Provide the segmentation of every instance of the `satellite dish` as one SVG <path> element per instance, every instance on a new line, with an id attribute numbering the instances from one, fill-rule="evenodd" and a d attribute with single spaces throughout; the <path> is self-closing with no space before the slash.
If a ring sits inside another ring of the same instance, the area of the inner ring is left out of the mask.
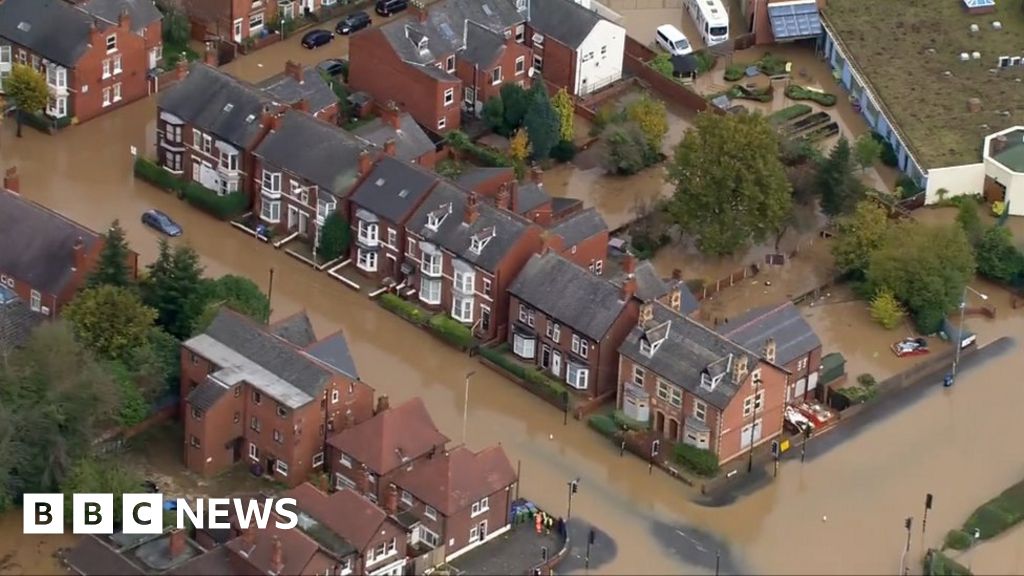
<path id="1" fill-rule="evenodd" d="M 533 78 L 535 75 L 535 67 L 530 67 L 528 70 L 528 77 Z"/>

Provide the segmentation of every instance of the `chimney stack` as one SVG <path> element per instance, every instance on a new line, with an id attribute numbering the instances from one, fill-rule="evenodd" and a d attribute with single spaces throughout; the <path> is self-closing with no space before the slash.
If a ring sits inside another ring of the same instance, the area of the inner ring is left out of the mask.
<path id="1" fill-rule="evenodd" d="M 287 60 L 285 64 L 285 68 L 284 70 L 285 74 L 289 76 L 299 83 L 304 84 L 304 73 L 302 65 L 292 60 Z"/>
<path id="2" fill-rule="evenodd" d="M 389 515 L 395 515 L 397 512 L 398 499 L 399 499 L 397 486 L 394 483 L 390 484 L 383 500 L 383 510 Z"/>
<path id="3" fill-rule="evenodd" d="M 292 104 L 292 108 L 299 111 L 305 112 L 309 112 L 309 105 L 306 99 L 302 98 Z"/>
<path id="4" fill-rule="evenodd" d="M 251 554 L 255 546 L 256 536 L 255 528 L 250 526 L 242 531 L 241 537 L 246 555 Z"/>
<path id="5" fill-rule="evenodd" d="M 428 13 L 427 12 L 426 0 L 411 0 L 409 3 L 408 9 L 420 23 L 426 22 Z"/>
<path id="6" fill-rule="evenodd" d="M 374 414 L 375 415 L 379 414 L 389 409 L 389 397 L 385 394 L 383 394 L 378 397 L 376 407 Z"/>
<path id="7" fill-rule="evenodd" d="M 119 28 L 124 29 L 131 29 L 131 20 L 128 8 L 125 5 L 121 10 L 119 14 L 118 20 L 118 24 Z"/>
<path id="8" fill-rule="evenodd" d="M 387 140 L 384 144 L 384 153 L 389 156 L 393 157 L 396 156 L 397 149 L 397 145 L 396 140 L 392 138 Z"/>
<path id="9" fill-rule="evenodd" d="M 284 568 L 283 547 L 278 536 L 274 535 L 272 540 L 271 561 L 271 571 L 275 574 L 281 574 Z"/>
<path id="10" fill-rule="evenodd" d="M 478 216 L 477 200 L 477 194 L 474 192 L 470 192 L 467 199 L 464 216 L 464 222 L 469 225 L 472 225 L 476 220 Z"/>
<path id="11" fill-rule="evenodd" d="M 624 273 L 629 277 L 633 277 L 635 275 L 636 265 L 636 257 L 632 254 L 626 254 L 625 258 L 622 264 L 622 268 Z"/>
<path id="12" fill-rule="evenodd" d="M 3 180 L 3 185 L 6 190 L 16 193 L 20 193 L 20 180 L 17 168 L 16 166 L 7 167 Z"/>
<path id="13" fill-rule="evenodd" d="M 510 183 L 503 183 L 499 189 L 496 198 L 497 207 L 506 211 L 511 211 L 511 202 Z"/>
<path id="14" fill-rule="evenodd" d="M 671 288 L 669 295 L 669 302 L 670 308 L 677 313 L 681 313 L 681 287 L 678 283 Z"/>
<path id="15" fill-rule="evenodd" d="M 543 170 L 539 167 L 535 166 L 530 169 L 530 180 L 539 186 L 543 186 Z"/>
<path id="16" fill-rule="evenodd" d="M 169 535 L 168 548 L 169 546 L 169 555 L 171 559 L 175 559 L 185 551 L 186 547 L 186 533 L 182 530 L 176 530 Z"/>
<path id="17" fill-rule="evenodd" d="M 219 57 L 212 41 L 205 42 L 204 59 L 204 63 L 212 67 L 219 67 Z"/>
<path id="18" fill-rule="evenodd" d="M 734 358 L 733 372 L 732 375 L 733 383 L 738 386 L 743 383 L 748 373 L 747 355 L 742 354 L 738 357 Z"/>
<path id="19" fill-rule="evenodd" d="M 638 325 L 642 328 L 649 322 L 653 319 L 653 304 L 650 302 L 644 302 L 640 308 L 638 320 Z"/>
<path id="20" fill-rule="evenodd" d="M 360 177 L 365 177 L 372 170 L 373 162 L 370 152 L 366 150 L 360 152 L 358 159 L 358 173 Z"/>
<path id="21" fill-rule="evenodd" d="M 764 346 L 763 353 L 764 358 L 769 362 L 774 363 L 776 359 L 776 343 L 774 338 L 769 337 L 766 341 Z"/>
<path id="22" fill-rule="evenodd" d="M 76 239 L 73 245 L 73 261 L 72 270 L 82 270 L 85 263 L 85 244 L 83 239 L 80 235 Z"/>
<path id="23" fill-rule="evenodd" d="M 383 121 L 394 129 L 399 130 L 401 126 L 400 113 L 399 107 L 393 100 L 389 100 L 384 106 L 382 116 Z"/>
<path id="24" fill-rule="evenodd" d="M 636 294 L 637 286 L 636 276 L 630 273 L 624 279 L 622 285 L 622 297 L 623 301 L 628 301 Z"/>

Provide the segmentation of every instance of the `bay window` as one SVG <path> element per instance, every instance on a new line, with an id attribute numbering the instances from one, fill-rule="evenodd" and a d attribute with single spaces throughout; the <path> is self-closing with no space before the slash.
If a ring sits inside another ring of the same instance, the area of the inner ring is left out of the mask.
<path id="1" fill-rule="evenodd" d="M 238 170 L 238 164 L 239 154 L 221 151 L 220 158 L 220 167 L 226 171 L 235 172 Z"/>
<path id="2" fill-rule="evenodd" d="M 368 245 L 373 246 L 377 244 L 379 240 L 379 227 L 377 223 L 368 223 L 360 220 L 358 224 L 358 236 L 359 240 Z"/>
<path id="3" fill-rule="evenodd" d="M 442 272 L 442 254 L 435 249 L 422 247 L 423 249 L 421 264 L 421 271 L 426 275 L 439 277 Z"/>
<path id="4" fill-rule="evenodd" d="M 460 293 L 472 295 L 474 291 L 474 274 L 472 271 L 468 272 L 462 271 L 456 271 L 454 277 L 454 289 Z"/>
<path id="5" fill-rule="evenodd" d="M 378 256 L 375 251 L 359 248 L 357 252 L 357 265 L 361 270 L 373 272 L 377 270 L 377 264 Z"/>
<path id="6" fill-rule="evenodd" d="M 473 319 L 473 297 L 456 297 L 453 301 L 451 317 L 463 323 L 472 323 Z"/>
<path id="7" fill-rule="evenodd" d="M 261 219 L 270 223 L 276 223 L 280 222 L 280 201 L 263 196 L 261 204 Z"/>
<path id="8" fill-rule="evenodd" d="M 441 303 L 441 278 L 435 278 L 421 277 L 420 290 L 420 299 L 425 303 L 433 305 L 437 305 Z"/>
<path id="9" fill-rule="evenodd" d="M 271 172 L 264 169 L 262 173 L 262 190 L 264 194 L 272 196 L 276 198 L 280 196 L 281 192 L 281 173 L 277 172 Z"/>
<path id="10" fill-rule="evenodd" d="M 586 390 L 588 387 L 588 381 L 589 369 L 585 366 L 572 362 L 568 362 L 566 372 L 566 382 L 575 389 L 582 390 Z"/>
<path id="11" fill-rule="evenodd" d="M 534 337 L 525 336 L 518 333 L 514 333 L 513 338 L 513 350 L 516 355 L 525 359 L 533 359 L 535 356 L 535 347 L 536 341 Z"/>

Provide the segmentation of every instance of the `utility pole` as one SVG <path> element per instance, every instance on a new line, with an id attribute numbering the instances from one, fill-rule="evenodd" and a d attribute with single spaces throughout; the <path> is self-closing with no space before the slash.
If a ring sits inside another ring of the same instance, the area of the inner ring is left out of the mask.
<path id="1" fill-rule="evenodd" d="M 571 519 L 572 505 L 573 496 L 578 492 L 578 488 L 580 481 L 579 477 L 568 482 L 568 504 L 567 509 L 566 524 Z"/>
<path id="2" fill-rule="evenodd" d="M 462 427 L 462 443 L 464 446 L 466 442 L 467 432 L 469 397 L 470 380 L 473 375 L 475 375 L 475 371 L 468 371 L 465 377 L 464 404 Z"/>
<path id="3" fill-rule="evenodd" d="M 269 270 L 269 281 L 267 297 L 268 299 L 268 306 L 271 310 L 268 310 L 267 324 L 269 325 L 270 321 L 270 311 L 272 311 L 272 299 L 274 279 L 274 274 L 275 270 L 272 266 Z"/>
<path id="4" fill-rule="evenodd" d="M 757 418 L 758 398 L 760 391 L 761 380 L 755 380 L 755 389 L 753 411 L 753 419 L 751 423 L 750 440 L 750 448 L 748 460 L 748 473 L 752 473 L 753 463 L 753 459 L 755 443 L 754 436 L 755 428 L 757 428 Z"/>
<path id="5" fill-rule="evenodd" d="M 906 571 L 906 557 L 910 550 L 912 534 L 911 532 L 912 528 L 913 516 L 905 518 L 904 524 L 906 531 L 906 542 L 900 558 L 900 564 L 898 574 L 903 575 Z"/>
<path id="6" fill-rule="evenodd" d="M 927 493 L 926 495 L 924 512 L 922 520 L 922 544 L 923 546 L 925 541 L 926 525 L 927 521 L 928 513 L 932 507 L 933 503 L 933 494 Z"/>

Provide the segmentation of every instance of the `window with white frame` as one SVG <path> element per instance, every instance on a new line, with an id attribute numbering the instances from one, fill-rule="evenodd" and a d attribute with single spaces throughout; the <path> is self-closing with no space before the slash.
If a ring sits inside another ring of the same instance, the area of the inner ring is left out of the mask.
<path id="1" fill-rule="evenodd" d="M 502 78 L 501 71 L 501 67 L 499 66 L 494 68 L 491 73 L 491 77 L 492 85 L 500 84 Z"/>
<path id="2" fill-rule="evenodd" d="M 280 200 L 270 198 L 263 196 L 261 204 L 261 210 L 260 215 L 262 220 L 272 223 L 276 223 L 280 222 L 281 206 Z"/>
<path id="3" fill-rule="evenodd" d="M 423 276 L 420 283 L 420 299 L 425 303 L 433 305 L 437 305 L 441 303 L 441 278 L 431 278 Z"/>
<path id="4" fill-rule="evenodd" d="M 806 357 L 799 359 L 796 369 L 798 371 L 802 371 L 806 369 L 808 362 Z"/>
<path id="5" fill-rule="evenodd" d="M 414 256 L 416 252 L 416 248 L 417 244 L 416 240 L 413 238 L 407 238 L 406 254 L 410 256 Z"/>
<path id="6" fill-rule="evenodd" d="M 437 125 L 437 129 L 440 130 L 444 130 L 446 127 L 446 118 L 442 116 L 438 118 Z"/>
<path id="7" fill-rule="evenodd" d="M 312 465 L 314 468 L 322 466 L 324 462 L 324 452 L 319 452 L 313 456 L 312 461 Z"/>
<path id="8" fill-rule="evenodd" d="M 250 31 L 257 31 L 262 29 L 264 25 L 264 15 L 261 11 L 261 13 L 250 15 L 249 21 Z"/>
<path id="9" fill-rule="evenodd" d="M 103 89 L 102 94 L 102 106 L 105 107 L 111 105 L 111 89 L 108 87 Z"/>
<path id="10" fill-rule="evenodd" d="M 491 296 L 492 284 L 491 280 L 488 278 L 483 278 L 482 283 L 483 286 L 482 291 L 484 295 L 489 297 Z"/>
<path id="11" fill-rule="evenodd" d="M 111 77 L 111 59 L 107 58 L 102 61 L 102 78 L 105 79 Z"/>
<path id="12" fill-rule="evenodd" d="M 287 463 L 286 463 L 281 460 L 276 460 L 275 463 L 276 472 L 284 476 L 288 476 L 288 467 Z"/>
<path id="13" fill-rule="evenodd" d="M 516 42 L 521 43 L 524 41 L 525 31 L 525 24 L 520 24 L 515 27 L 515 38 Z"/>
<path id="14" fill-rule="evenodd" d="M 486 538 L 487 530 L 487 522 L 482 520 L 478 525 L 474 526 L 470 529 L 469 542 L 474 543 L 482 540 Z"/>
<path id="15" fill-rule="evenodd" d="M 107 52 L 109 53 L 117 50 L 117 34 L 113 34 L 106 37 L 106 41 L 105 43 Z"/>
<path id="16" fill-rule="evenodd" d="M 763 407 L 765 390 L 759 390 L 755 395 L 751 395 L 745 398 L 743 404 L 743 416 L 746 417 L 753 415 L 757 411 L 761 411 Z"/>
<path id="17" fill-rule="evenodd" d="M 528 359 L 533 359 L 535 355 L 536 339 L 517 333 L 513 333 L 513 352 L 521 358 Z"/>
<path id="18" fill-rule="evenodd" d="M 445 66 L 445 70 L 450 73 L 455 72 L 455 55 L 449 55 L 446 59 Z"/>
<path id="19" fill-rule="evenodd" d="M 363 270 L 372 272 L 377 271 L 378 257 L 377 253 L 375 251 L 359 248 L 357 252 L 357 266 Z"/>
<path id="20" fill-rule="evenodd" d="M 412 494 L 407 491 L 403 490 L 402 489 L 400 498 L 402 503 L 411 506 L 413 503 L 413 498 Z"/>
<path id="21" fill-rule="evenodd" d="M 182 154 L 179 152 L 174 152 L 164 151 L 163 162 L 163 166 L 168 170 L 175 173 L 180 173 L 182 170 L 181 166 L 182 164 Z"/>
<path id="22" fill-rule="evenodd" d="M 256 432 L 261 432 L 261 422 L 257 416 L 252 416 L 250 420 L 250 429 Z"/>
<path id="23" fill-rule="evenodd" d="M 432 276 L 440 276 L 442 271 L 442 255 L 440 252 L 432 251 L 424 251 L 422 255 L 421 264 L 421 270 L 424 274 Z"/>
<path id="24" fill-rule="evenodd" d="M 333 389 L 331 393 L 331 403 L 337 403 L 340 399 L 340 393 L 337 389 Z"/>
<path id="25" fill-rule="evenodd" d="M 387 228 L 387 245 L 394 248 L 397 248 L 397 231 L 392 228 Z"/>
<path id="26" fill-rule="evenodd" d="M 682 405 L 682 390 L 679 388 L 659 378 L 657 386 L 657 394 L 658 398 L 665 401 L 674 406 L 679 407 Z"/>
<path id="27" fill-rule="evenodd" d="M 523 74 L 525 71 L 525 56 L 519 56 L 515 61 L 515 73 L 517 76 Z"/>
<path id="28" fill-rule="evenodd" d="M 234 172 L 238 170 L 238 163 L 239 157 L 238 153 L 222 151 L 220 155 L 220 167 L 227 171 Z"/>
<path id="29" fill-rule="evenodd" d="M 418 529 L 419 531 L 419 540 L 423 542 L 428 546 L 435 549 L 440 543 L 440 537 L 429 529 L 421 525 Z"/>
<path id="30" fill-rule="evenodd" d="M 379 225 L 376 223 L 369 223 L 359 219 L 358 226 L 358 238 L 365 243 L 370 244 L 376 244 L 379 240 Z"/>
<path id="31" fill-rule="evenodd" d="M 566 382 L 572 387 L 579 390 L 586 390 L 588 387 L 589 368 L 571 361 L 567 363 L 566 376 Z"/>
<path id="32" fill-rule="evenodd" d="M 582 358 L 587 358 L 589 351 L 589 341 L 585 338 L 580 337 L 578 334 L 572 334 L 571 350 Z"/>
<path id="33" fill-rule="evenodd" d="M 59 97 L 50 97 L 48 101 L 46 112 L 50 117 L 61 118 L 67 115 L 67 97 L 61 96 Z"/>
<path id="34" fill-rule="evenodd" d="M 324 219 L 334 211 L 336 207 L 336 203 L 333 201 L 326 201 L 320 198 L 317 205 L 317 217 L 320 219 Z"/>
<path id="35" fill-rule="evenodd" d="M 212 154 L 213 150 L 213 138 L 207 134 L 203 134 L 201 141 L 201 148 L 204 154 Z"/>
<path id="36" fill-rule="evenodd" d="M 272 433 L 272 438 L 275 443 L 282 444 L 284 440 L 283 435 L 278 429 L 274 429 Z"/>
<path id="37" fill-rule="evenodd" d="M 443 102 L 446 107 L 454 103 L 454 88 L 449 88 L 444 91 L 444 98 Z"/>
<path id="38" fill-rule="evenodd" d="M 599 259 L 594 263 L 594 273 L 597 275 L 602 275 L 603 271 L 603 260 Z"/>
<path id="39" fill-rule="evenodd" d="M 432 507 L 428 505 L 424 509 L 424 514 L 428 519 L 435 520 L 437 519 L 437 510 Z"/>
<path id="40" fill-rule="evenodd" d="M 645 369 L 638 365 L 634 364 L 632 371 L 632 375 L 633 383 L 638 386 L 643 387 L 646 373 Z"/>
<path id="41" fill-rule="evenodd" d="M 478 501 L 474 502 L 471 506 L 471 517 L 474 517 L 486 512 L 489 510 L 489 501 L 487 496 Z"/>
<path id="42" fill-rule="evenodd" d="M 165 124 L 164 136 L 166 141 L 170 143 L 180 143 L 182 136 L 182 126 L 173 124 Z"/>
<path id="43" fill-rule="evenodd" d="M 454 277 L 454 286 L 457 291 L 467 294 L 472 294 L 474 291 L 474 284 L 475 274 L 472 272 L 466 272 L 456 271 Z"/>
<path id="44" fill-rule="evenodd" d="M 464 103 L 470 104 L 474 103 L 475 99 L 475 89 L 471 87 L 464 87 Z"/>
<path id="45" fill-rule="evenodd" d="M 543 66 L 543 57 L 539 54 L 535 53 L 533 56 L 533 66 L 537 71 L 541 71 Z"/>
<path id="46" fill-rule="evenodd" d="M 253 461 L 258 461 L 259 457 L 259 449 L 254 443 L 250 443 L 248 452 L 250 459 L 255 460 Z"/>
<path id="47" fill-rule="evenodd" d="M 111 72 L 115 75 L 119 74 L 123 71 L 122 66 L 122 58 L 120 54 L 115 54 L 112 59 L 113 71 Z"/>
<path id="48" fill-rule="evenodd" d="M 453 299 L 452 312 L 452 317 L 457 320 L 464 323 L 472 323 L 473 319 L 473 301 L 472 297 L 457 297 Z"/>
<path id="49" fill-rule="evenodd" d="M 41 294 L 35 290 L 30 291 L 30 306 L 31 310 L 38 312 L 41 308 Z"/>
<path id="50" fill-rule="evenodd" d="M 346 453 L 341 453 L 339 459 L 339 463 L 344 466 L 348 468 L 353 468 L 353 463 L 350 457 Z"/>
<path id="51" fill-rule="evenodd" d="M 694 399 L 693 406 L 693 415 L 695 419 L 701 422 L 706 422 L 707 412 L 707 404 L 700 400 Z"/>

